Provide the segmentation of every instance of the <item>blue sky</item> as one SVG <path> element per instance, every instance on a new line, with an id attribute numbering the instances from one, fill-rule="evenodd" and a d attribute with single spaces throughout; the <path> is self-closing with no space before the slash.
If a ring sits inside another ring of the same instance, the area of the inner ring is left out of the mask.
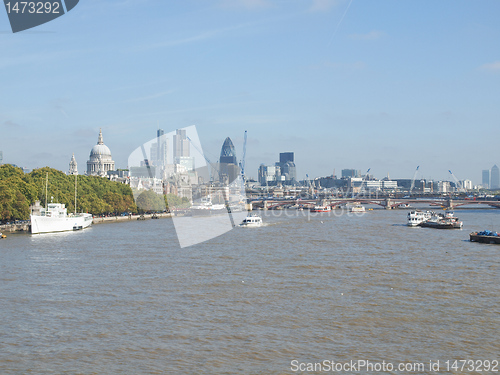
<path id="1" fill-rule="evenodd" d="M 256 177 L 259 163 L 271 164 L 278 160 L 279 152 L 294 151 L 299 178 L 330 175 L 344 168 L 369 169 L 376 177 L 411 178 L 417 165 L 421 165 L 418 177 L 450 180 L 449 169 L 459 178 L 481 183 L 481 170 L 500 163 L 497 141 L 500 121 L 500 1 L 292 0 L 82 0 L 71 12 L 47 24 L 12 35 L 5 11 L 0 10 L 0 145 L 5 161 L 32 169 L 48 165 L 66 172 L 73 152 L 82 173 L 100 127 L 118 167 L 126 167 L 128 155 L 136 148 L 153 137 L 159 124 L 166 132 L 196 124 L 206 156 L 216 160 L 225 137 L 230 136 L 241 153 L 244 130 L 248 130 L 247 175 Z"/>

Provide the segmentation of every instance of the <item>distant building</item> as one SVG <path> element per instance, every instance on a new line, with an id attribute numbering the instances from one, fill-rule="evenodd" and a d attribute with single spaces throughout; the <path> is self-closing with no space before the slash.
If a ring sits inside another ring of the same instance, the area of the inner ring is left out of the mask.
<path id="1" fill-rule="evenodd" d="M 285 183 L 292 183 L 296 182 L 296 167 L 294 162 L 289 160 L 290 161 L 288 161 L 281 165 L 281 176 L 285 178 L 284 179 Z"/>
<path id="2" fill-rule="evenodd" d="M 3 153 L 4 152 L 0 151 L 0 165 L 4 164 L 3 163 Z"/>
<path id="3" fill-rule="evenodd" d="M 292 152 L 283 152 L 285 153 L 280 153 L 280 159 L 279 163 L 283 166 L 285 163 L 290 162 L 294 163 L 294 153 Z"/>
<path id="4" fill-rule="evenodd" d="M 239 167 L 237 161 L 234 145 L 230 138 L 228 136 L 224 142 L 221 150 L 219 162 L 219 176 L 220 182 L 227 183 L 231 183 L 238 177 L 239 173 Z"/>
<path id="5" fill-rule="evenodd" d="M 100 129 L 98 140 L 97 144 L 93 147 L 90 153 L 90 157 L 87 163 L 87 175 L 94 176 L 100 176 L 104 177 L 107 176 L 107 172 L 110 171 L 115 170 L 115 163 L 112 159 L 112 156 L 110 150 L 103 142 L 102 130 Z"/>
<path id="6" fill-rule="evenodd" d="M 488 189 L 489 189 L 490 185 L 490 170 L 483 170 L 482 173 L 482 184 L 483 188 Z"/>
<path id="7" fill-rule="evenodd" d="M 491 168 L 491 172 L 490 189 L 499 189 L 500 187 L 500 172 L 499 168 L 495 165 Z"/>
<path id="8" fill-rule="evenodd" d="M 278 184 L 287 185 L 297 185 L 297 177 L 296 166 L 294 162 L 294 152 L 285 152 L 279 154 L 279 162 L 276 162 L 274 166 L 267 166 L 263 164 L 259 167 L 258 176 L 258 181 L 262 186 L 267 185 L 274 185 Z"/>
<path id="9" fill-rule="evenodd" d="M 177 163 L 177 158 L 184 157 L 190 157 L 190 144 L 186 134 L 186 130 L 182 129 L 176 129 L 176 133 L 173 137 L 173 151 L 174 163 Z"/>
<path id="10" fill-rule="evenodd" d="M 275 166 L 267 166 L 263 164 L 261 164 L 259 168 L 258 175 L 258 179 L 259 183 L 263 186 L 270 185 L 275 185 L 279 179 L 280 174 L 281 175 L 279 166 L 273 165 Z"/>
<path id="11" fill-rule="evenodd" d="M 463 189 L 467 190 L 471 190 L 473 189 L 473 185 L 471 180 L 462 180 L 464 181 L 460 181 L 459 183 Z"/>
<path id="12" fill-rule="evenodd" d="M 164 129 L 157 129 L 157 141 L 151 144 L 150 153 L 150 158 L 152 165 L 158 166 L 158 167 L 162 168 L 169 163 L 168 156 L 168 140 L 164 134 Z"/>
<path id="13" fill-rule="evenodd" d="M 361 177 L 361 173 L 359 170 L 349 169 L 343 169 L 341 173 L 341 177 L 344 178 L 356 178 Z"/>
<path id="14" fill-rule="evenodd" d="M 78 175 L 77 164 L 74 154 L 73 153 L 71 160 L 69 164 L 69 169 L 68 174 L 71 175 Z"/>

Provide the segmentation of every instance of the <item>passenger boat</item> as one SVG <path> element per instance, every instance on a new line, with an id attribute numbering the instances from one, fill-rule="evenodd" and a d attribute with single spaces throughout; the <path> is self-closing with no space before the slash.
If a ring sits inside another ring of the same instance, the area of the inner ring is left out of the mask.
<path id="1" fill-rule="evenodd" d="M 410 209 L 413 207 L 410 204 L 406 203 L 402 203 L 397 206 L 400 209 Z"/>
<path id="2" fill-rule="evenodd" d="M 365 207 L 358 203 L 359 204 L 357 204 L 350 206 L 349 207 L 349 211 L 352 212 L 356 213 L 360 212 L 364 212 L 366 211 Z"/>
<path id="3" fill-rule="evenodd" d="M 432 217 L 432 213 L 429 211 L 425 211 L 416 210 L 409 212 L 407 216 L 407 225 L 410 226 L 415 227 L 413 226 L 418 226 L 423 222 L 428 220 Z"/>
<path id="4" fill-rule="evenodd" d="M 0 239 L 2 239 L 6 238 L 6 234 L 5 236 L 4 234 L 0 232 Z"/>
<path id="5" fill-rule="evenodd" d="M 39 213 L 32 213 L 30 218 L 31 222 L 31 233 L 35 234 L 70 231 L 74 231 L 84 229 L 88 227 L 92 224 L 93 218 L 91 214 L 87 213 L 76 213 L 76 203 L 77 191 L 76 186 L 77 180 L 77 176 L 75 176 L 75 213 L 69 214 L 67 213 L 67 209 L 64 204 L 52 202 L 48 204 L 46 202 L 46 207 L 41 208 Z M 47 172 L 46 189 L 46 198 L 47 196 L 48 174 Z"/>
<path id="6" fill-rule="evenodd" d="M 494 232 L 487 230 L 483 231 L 470 233 L 470 241 L 472 242 L 476 242 L 492 244 L 500 244 L 500 235 L 496 232 Z"/>
<path id="7" fill-rule="evenodd" d="M 448 212 L 445 214 L 433 214 L 430 219 L 418 224 L 422 227 L 426 227 L 438 229 L 462 229 L 464 223 L 458 219 L 452 212 Z"/>
<path id="8" fill-rule="evenodd" d="M 245 227 L 258 227 L 262 226 L 263 222 L 261 217 L 257 215 L 253 214 L 246 217 L 240 225 L 240 226 Z"/>
<path id="9" fill-rule="evenodd" d="M 331 207 L 327 205 L 322 206 L 318 205 L 310 209 L 310 212 L 331 212 Z"/>

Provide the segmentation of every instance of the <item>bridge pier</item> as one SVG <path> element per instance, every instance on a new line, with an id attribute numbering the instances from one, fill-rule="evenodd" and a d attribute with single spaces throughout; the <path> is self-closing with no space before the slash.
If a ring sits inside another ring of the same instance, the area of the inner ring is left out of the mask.
<path id="1" fill-rule="evenodd" d="M 265 201 L 263 203 L 263 210 L 268 210 L 268 203 L 269 202 Z"/>
<path id="2" fill-rule="evenodd" d="M 391 204 L 391 200 L 390 198 L 386 198 L 385 201 L 385 209 L 387 210 L 391 210 L 392 208 Z"/>
<path id="3" fill-rule="evenodd" d="M 448 199 L 446 203 L 447 203 L 446 207 L 449 209 L 453 209 L 454 205 L 453 201 L 450 197 L 450 199 Z"/>

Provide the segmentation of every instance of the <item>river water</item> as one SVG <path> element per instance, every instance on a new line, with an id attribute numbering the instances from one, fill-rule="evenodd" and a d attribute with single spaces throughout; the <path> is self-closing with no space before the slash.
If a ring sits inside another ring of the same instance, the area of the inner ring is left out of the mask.
<path id="1" fill-rule="evenodd" d="M 10 235 L 0 242 L 0 374 L 270 374 L 323 373 L 327 368 L 307 368 L 308 363 L 315 364 L 326 360 L 340 363 L 363 360 L 379 363 L 426 363 L 440 361 L 440 373 L 495 373 L 491 371 L 446 371 L 445 360 L 500 360 L 500 245 L 469 243 L 468 232 L 485 229 L 500 230 L 500 210 L 469 210 L 455 211 L 464 223 L 464 230 L 441 230 L 405 227 L 406 211 L 372 210 L 362 216 L 324 214 L 311 217 L 300 211 L 268 212 L 262 228 L 237 228 L 226 234 L 196 246 L 180 249 L 171 220 L 166 219 L 95 225 L 81 232 L 40 235 Z M 350 369 L 341 373 L 402 373 L 386 370 Z M 427 370 L 407 373 L 432 373 Z"/>

